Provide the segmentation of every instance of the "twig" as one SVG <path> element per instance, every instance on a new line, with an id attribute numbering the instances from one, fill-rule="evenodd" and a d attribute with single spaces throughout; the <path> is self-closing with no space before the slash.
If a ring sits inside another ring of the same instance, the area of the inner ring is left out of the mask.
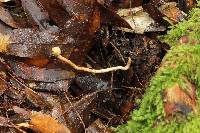
<path id="1" fill-rule="evenodd" d="M 125 64 L 125 60 L 119 49 L 111 42 L 111 44 L 117 52 Z"/>
<path id="2" fill-rule="evenodd" d="M 131 64 L 131 59 L 129 56 L 128 61 L 126 66 L 122 66 L 110 67 L 110 68 L 95 70 L 97 69 L 92 69 L 85 67 L 80 67 L 78 66 L 68 59 L 67 59 L 61 55 L 61 51 L 59 47 L 54 47 L 53 46 L 52 51 L 53 56 L 57 57 L 58 59 L 73 67 L 75 70 L 88 72 L 91 73 L 104 73 L 112 71 L 120 70 L 124 70 L 124 71 L 129 69 Z"/>
<path id="3" fill-rule="evenodd" d="M 75 112 L 83 126 L 84 130 L 86 129 L 86 126 L 81 116 L 76 109 Z M 67 95 L 66 96 L 66 91 L 65 93 L 66 97 L 68 102 L 69 102 L 70 106 L 73 107 L 73 105 L 71 101 Z M 63 113 L 63 114 L 64 115 L 66 112 Z"/>

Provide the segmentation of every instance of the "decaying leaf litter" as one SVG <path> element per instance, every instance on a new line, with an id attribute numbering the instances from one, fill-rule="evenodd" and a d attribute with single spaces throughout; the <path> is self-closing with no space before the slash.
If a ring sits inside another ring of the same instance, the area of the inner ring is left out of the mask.
<path id="1" fill-rule="evenodd" d="M 196 1 L 190 0 L 176 0 L 172 1 L 154 0 L 127 0 L 123 1 L 119 0 L 52 0 L 2 0 L 0 3 L 0 53 L 1 51 L 0 93 L 1 97 L 0 120 L 1 132 L 37 132 L 52 133 L 61 132 L 65 133 L 98 132 L 112 132 L 111 126 L 115 127 L 126 122 L 129 118 L 129 112 L 140 107 L 134 100 L 142 97 L 146 87 L 149 85 L 149 81 L 159 67 L 161 62 L 169 47 L 167 43 L 162 43 L 157 39 L 159 35 L 165 34 L 168 26 L 176 24 L 187 19 L 187 14 L 190 9 L 196 6 Z M 182 109 L 178 104 L 174 110 L 171 108 L 174 103 L 182 98 L 188 99 L 184 101 L 190 110 L 196 110 L 196 106 L 194 90 L 195 87 L 191 87 L 189 94 L 182 93 L 180 85 L 174 86 L 176 93 L 181 93 L 181 98 L 171 98 L 171 88 L 167 89 L 162 96 L 169 101 L 164 106 L 168 115 L 178 110 Z M 118 68 L 105 73 L 108 69 L 107 68 Z M 98 70 L 104 70 L 99 74 L 95 74 Z M 189 86 L 194 86 L 186 79 L 184 80 L 188 82 Z M 123 67 L 127 66 L 124 70 L 116 70 Z M 62 60 L 63 58 L 73 65 Z M 59 50 L 56 52 L 51 50 L 53 49 Z"/>

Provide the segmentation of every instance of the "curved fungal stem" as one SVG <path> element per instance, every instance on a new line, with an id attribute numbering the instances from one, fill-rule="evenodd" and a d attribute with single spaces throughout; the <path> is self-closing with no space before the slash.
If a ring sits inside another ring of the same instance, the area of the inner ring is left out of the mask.
<path id="1" fill-rule="evenodd" d="M 131 65 L 131 59 L 129 56 L 126 66 L 119 66 L 113 67 L 102 69 L 96 70 L 98 69 L 93 69 L 85 67 L 82 67 L 78 66 L 70 60 L 68 59 L 67 59 L 61 55 L 61 51 L 59 47 L 53 47 L 52 50 L 52 55 L 56 57 L 60 60 L 74 68 L 75 70 L 88 72 L 91 73 L 105 73 L 118 70 L 124 70 L 124 71 L 129 69 Z"/>

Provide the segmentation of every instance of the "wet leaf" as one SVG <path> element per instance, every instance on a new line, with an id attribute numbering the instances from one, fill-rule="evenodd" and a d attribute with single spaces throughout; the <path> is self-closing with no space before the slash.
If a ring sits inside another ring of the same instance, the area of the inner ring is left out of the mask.
<path id="1" fill-rule="evenodd" d="M 173 2 L 169 3 L 171 2 L 167 3 L 163 5 L 162 4 L 159 8 L 159 11 L 163 14 L 174 23 L 176 23 L 184 20 L 186 16 L 187 15 L 178 8 L 176 3 Z"/>
<path id="2" fill-rule="evenodd" d="M 7 54 L 9 54 L 21 57 L 26 57 L 33 58 L 35 57 L 46 58 L 50 57 L 50 55 L 52 47 L 56 46 L 60 46 L 65 54 L 66 51 L 66 53 L 70 52 L 71 49 L 70 48 L 66 50 L 64 47 L 65 46 L 66 48 L 66 45 L 61 44 L 55 41 L 58 39 L 58 35 L 55 34 L 50 31 L 40 31 L 32 29 L 15 29 L 17 30 L 13 30 L 11 34 L 9 34 L 10 38 L 9 40 L 10 44 L 7 47 L 6 55 Z M 68 42 L 64 43 L 65 44 Z M 52 44 L 53 43 L 55 44 Z"/>
<path id="3" fill-rule="evenodd" d="M 91 75 L 84 75 L 82 76 L 77 76 L 75 79 L 75 81 L 79 88 L 81 88 L 85 91 L 90 91 L 90 92 L 99 90 L 104 89 L 108 89 L 109 87 L 108 88 L 108 83 L 103 81 L 102 80 L 95 77 Z"/>
<path id="4" fill-rule="evenodd" d="M 66 79 L 70 79 L 74 77 L 74 73 L 66 70 L 58 69 L 53 69 L 41 68 L 33 66 L 28 66 L 28 65 L 21 62 L 15 62 L 13 61 L 8 63 L 10 64 L 12 70 L 15 74 L 18 77 L 26 80 L 33 81 L 38 81 L 49 82 L 53 82 Z"/>
<path id="5" fill-rule="evenodd" d="M 25 93 L 22 91 L 22 87 L 15 79 L 11 78 L 9 81 L 9 84 L 12 86 L 10 86 L 8 91 L 6 91 L 6 95 L 9 95 L 11 98 L 16 99 L 19 101 L 23 101 L 25 97 Z"/>
<path id="6" fill-rule="evenodd" d="M 90 111 L 93 107 L 94 108 L 95 101 L 97 100 L 97 92 L 95 92 L 81 98 L 81 99 L 77 101 L 72 103 L 72 105 L 68 104 L 70 105 L 64 110 L 63 111 L 63 115 L 68 128 L 74 133 L 84 132 L 84 127 L 89 125 L 92 118 L 90 118 Z"/>
<path id="7" fill-rule="evenodd" d="M 143 34 L 145 32 L 160 31 L 164 31 L 165 29 L 165 27 L 161 26 L 160 27 L 158 23 L 157 23 L 150 17 L 148 13 L 144 12 L 142 7 L 135 7 L 137 8 L 123 9 L 119 9 L 117 13 L 126 21 L 128 22 L 132 29 L 130 30 L 124 30 L 127 31 L 131 31 L 136 33 Z"/>
<path id="8" fill-rule="evenodd" d="M 0 33 L 6 35 L 4 34 L 9 34 L 7 33 L 11 32 L 11 27 L 7 26 L 5 23 L 1 22 L 0 23 Z"/>
<path id="9" fill-rule="evenodd" d="M 19 114 L 24 117 L 28 117 L 29 116 L 31 112 L 17 106 L 13 106 L 13 111 L 14 109 L 15 113 Z"/>
<path id="10" fill-rule="evenodd" d="M 32 112 L 30 115 L 30 119 L 31 119 L 29 123 L 24 123 L 18 124 L 18 126 L 23 127 L 29 128 L 35 130 L 33 131 L 37 131 L 41 133 L 71 133 L 71 131 L 66 127 L 62 124 L 60 123 L 54 118 L 48 115 L 40 113 L 41 112 Z"/>
<path id="11" fill-rule="evenodd" d="M 35 89 L 38 91 L 47 92 L 59 94 L 63 92 L 67 92 L 69 87 L 70 87 L 70 80 L 59 80 L 61 81 L 57 81 L 52 83 L 45 83 L 43 82 L 39 83 Z"/>
<path id="12" fill-rule="evenodd" d="M 14 28 L 18 27 L 17 26 L 17 25 L 13 18 L 9 12 L 8 10 L 1 6 L 0 7 L 0 20 L 4 22 L 6 24 Z"/>
<path id="13" fill-rule="evenodd" d="M 184 115 L 186 115 L 192 111 L 197 112 L 196 94 L 195 89 L 196 91 L 195 86 L 188 82 L 187 85 L 188 85 L 186 89 L 187 90 L 183 90 L 180 86 L 179 84 L 176 84 L 171 88 L 166 89 L 164 93 L 164 107 L 166 115 L 166 117 L 169 117 L 175 115 L 179 112 L 183 114 Z"/>
<path id="14" fill-rule="evenodd" d="M 25 94 L 28 100 L 29 100 L 37 107 L 41 107 L 42 109 L 46 109 L 51 110 L 52 108 L 51 104 L 47 101 L 39 94 L 35 92 L 29 88 L 26 88 L 25 90 Z"/>
<path id="15" fill-rule="evenodd" d="M 49 60 L 44 58 L 32 58 L 30 59 L 26 59 L 24 62 L 27 64 L 39 67 L 45 67 L 49 62 Z"/>
<path id="16" fill-rule="evenodd" d="M 0 72 L 0 97 L 8 88 L 7 81 L 5 72 L 1 71 Z"/>
<path id="17" fill-rule="evenodd" d="M 101 122 L 102 121 L 98 119 L 90 125 L 86 130 L 85 132 L 88 133 L 111 133 L 112 131 L 105 125 Z"/>
<path id="18" fill-rule="evenodd" d="M 12 0 L 10 0 L 0 0 L 0 2 L 8 2 Z"/>
<path id="19" fill-rule="evenodd" d="M 158 7 L 163 4 L 163 1 L 161 0 L 150 0 L 146 1 L 143 1 L 143 5 L 142 6 L 145 12 L 146 11 L 150 16 L 151 17 L 157 22 L 163 23 L 162 19 L 163 15 L 158 9 L 157 7 Z"/>
<path id="20" fill-rule="evenodd" d="M 108 8 L 102 7 L 100 7 L 101 13 L 101 23 L 106 24 L 110 24 L 110 23 L 115 26 L 127 28 L 131 29 L 131 26 L 122 18 L 117 14 L 117 12 L 112 10 Z"/>
<path id="21" fill-rule="evenodd" d="M 40 29 L 47 29 L 48 26 L 50 26 L 48 22 L 49 20 L 48 13 L 44 11 L 42 11 L 42 8 L 41 8 L 37 5 L 36 0 L 21 0 L 22 7 L 23 7 L 25 11 L 29 18 L 29 22 L 32 23 L 33 27 L 35 25 L 39 26 Z"/>
<path id="22" fill-rule="evenodd" d="M 9 119 L 5 117 L 0 116 L 0 127 L 4 126 L 8 126 L 9 124 Z"/>
<path id="23" fill-rule="evenodd" d="M 15 79 L 11 79 L 10 82 L 11 86 L 12 85 L 9 89 L 9 91 L 12 93 L 7 92 L 9 93 L 6 94 L 13 98 L 17 99 L 19 101 L 24 101 L 26 97 L 34 106 L 35 104 L 35 107 L 41 107 L 39 108 L 51 110 L 52 108 L 51 104 L 44 98 L 38 93 L 28 87 L 23 83 L 22 83 L 19 81 Z"/>
<path id="24" fill-rule="evenodd" d="M 69 15 L 64 8 L 62 8 L 61 4 L 60 6 L 57 0 L 51 0 L 53 1 L 45 0 L 37 0 L 38 3 L 41 4 L 48 13 L 49 16 L 54 22 L 55 23 L 61 28 L 63 28 L 67 20 L 69 20 L 71 16 L 69 16 Z"/>
<path id="25" fill-rule="evenodd" d="M 195 0 L 181 0 L 179 1 L 178 2 L 179 8 L 186 12 L 187 12 L 193 8 L 196 7 L 197 1 Z"/>

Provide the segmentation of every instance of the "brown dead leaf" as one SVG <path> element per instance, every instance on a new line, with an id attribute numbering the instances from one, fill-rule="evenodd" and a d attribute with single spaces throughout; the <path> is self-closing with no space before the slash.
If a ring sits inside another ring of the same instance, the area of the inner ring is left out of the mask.
<path id="1" fill-rule="evenodd" d="M 41 95 L 35 92 L 29 88 L 26 88 L 25 90 L 25 94 L 27 98 L 28 99 L 35 105 L 41 107 L 43 109 L 47 109 L 51 110 L 53 108 L 49 102 L 44 99 Z"/>
<path id="2" fill-rule="evenodd" d="M 13 18 L 9 12 L 8 10 L 1 6 L 0 7 L 0 20 L 4 22 L 6 24 L 14 28 L 18 27 L 17 26 L 17 25 Z"/>
<path id="3" fill-rule="evenodd" d="M 144 10 L 148 12 L 153 19 L 158 22 L 163 23 L 163 18 L 172 24 L 174 24 L 178 22 L 182 21 L 186 18 L 186 14 L 181 10 L 178 7 L 176 2 L 181 2 L 179 1 L 174 2 L 170 2 L 167 0 L 150 0 L 147 2 L 142 2 L 144 3 L 143 6 Z"/>
<path id="4" fill-rule="evenodd" d="M 193 8 L 197 5 L 197 1 L 195 0 L 180 0 L 182 1 L 178 1 L 179 7 L 185 12 L 187 12 Z"/>
<path id="5" fill-rule="evenodd" d="M 88 126 L 93 118 L 90 117 L 90 110 L 93 108 L 95 108 L 95 103 L 98 99 L 97 91 L 87 95 L 83 97 L 79 100 L 72 103 L 65 107 L 63 107 L 63 116 L 64 116 L 67 127 L 74 133 L 79 133 L 84 131 L 85 126 Z"/>
<path id="6" fill-rule="evenodd" d="M 21 108 L 17 106 L 13 106 L 13 109 L 15 113 L 19 114 L 24 117 L 28 117 L 29 116 L 31 112 L 26 110 L 23 108 Z"/>
<path id="7" fill-rule="evenodd" d="M 12 0 L 10 0 L 0 0 L 0 2 L 8 2 Z"/>
<path id="8" fill-rule="evenodd" d="M 29 22 L 32 23 L 33 26 L 37 26 L 35 25 L 39 26 L 40 29 L 44 29 L 43 30 L 48 28 L 48 26 L 50 26 L 48 22 L 49 20 L 49 18 L 48 13 L 43 10 L 37 5 L 36 0 L 21 0 L 22 7 L 23 7 L 26 13 L 27 16 L 28 14 Z"/>
<path id="9" fill-rule="evenodd" d="M 0 52 L 6 52 L 7 50 L 7 48 L 9 44 L 9 39 L 10 37 L 6 35 L 1 35 L 0 33 Z"/>
<path id="10" fill-rule="evenodd" d="M 44 58 L 33 58 L 25 60 L 25 63 L 31 65 L 33 65 L 39 67 L 44 67 L 48 64 L 49 60 Z"/>
<path id="11" fill-rule="evenodd" d="M 174 2 L 171 2 L 167 3 L 163 5 L 162 4 L 159 8 L 159 11 L 174 23 L 177 23 L 184 20 L 186 16 L 186 14 L 178 8 L 176 3 Z"/>
<path id="12" fill-rule="evenodd" d="M 0 72 L 0 97 L 5 91 L 6 90 L 8 89 L 7 83 L 6 76 L 5 72 L 1 71 Z"/>
<path id="13" fill-rule="evenodd" d="M 28 123 L 22 123 L 17 125 L 20 127 L 24 127 L 32 129 L 35 131 L 42 133 L 71 133 L 71 131 L 66 127 L 62 124 L 57 121 L 57 120 L 50 116 L 45 114 L 43 114 L 39 112 L 32 112 L 30 115 L 30 122 Z"/>
<path id="14" fill-rule="evenodd" d="M 38 93 L 28 87 L 23 83 L 17 79 L 11 78 L 10 81 L 11 87 L 10 87 L 8 92 L 6 93 L 8 93 L 10 97 L 17 99 L 19 101 L 21 101 L 25 99 L 26 98 L 37 107 L 40 107 L 41 109 L 50 110 L 52 109 L 52 107 L 50 103 L 43 97 Z"/>
<path id="15" fill-rule="evenodd" d="M 110 22 L 114 25 L 117 26 L 131 29 L 131 26 L 128 24 L 130 23 L 128 23 L 115 12 L 117 11 L 114 11 L 108 8 L 106 8 L 102 6 L 100 8 L 101 13 L 100 17 L 101 15 L 101 23 L 105 24 L 109 24 Z"/>
<path id="16" fill-rule="evenodd" d="M 146 11 L 150 16 L 151 17 L 156 21 L 159 22 L 163 23 L 162 22 L 163 13 L 162 15 L 159 10 L 156 8 L 160 6 L 157 6 L 161 4 L 163 0 L 162 1 L 160 0 L 149 0 L 147 1 L 143 1 L 143 6 L 142 6 L 145 12 Z"/>
<path id="17" fill-rule="evenodd" d="M 90 125 L 86 130 L 85 132 L 88 133 L 112 133 L 111 129 L 110 129 L 105 125 L 101 122 L 102 121 L 98 119 Z"/>
<path id="18" fill-rule="evenodd" d="M 187 86 L 188 84 L 187 90 L 183 90 L 180 86 L 179 84 L 175 84 L 173 87 L 169 88 L 164 91 L 164 107 L 167 118 L 168 117 L 177 113 L 178 112 L 180 112 L 186 115 L 190 112 L 193 111 L 196 113 L 197 113 L 197 104 L 195 90 L 196 90 L 194 86 L 190 83 L 188 81 Z"/>
<path id="19" fill-rule="evenodd" d="M 73 47 L 73 45 L 69 44 L 68 44 L 67 40 L 58 40 L 59 36 L 58 33 L 51 33 L 55 31 L 47 30 L 45 30 L 41 31 L 33 29 L 14 29 L 9 35 L 10 38 L 8 43 L 9 43 L 6 54 L 14 55 L 17 56 L 21 57 L 38 58 L 49 58 L 51 55 L 51 51 L 52 47 L 58 46 L 62 49 L 64 54 L 70 54 Z"/>
<path id="20" fill-rule="evenodd" d="M 69 87 L 70 87 L 70 85 L 71 81 L 69 80 L 62 80 L 54 82 L 51 83 L 47 83 L 43 82 L 39 83 L 35 89 L 35 90 L 40 91 L 54 93 L 59 94 L 63 92 L 67 92 Z"/>
<path id="21" fill-rule="evenodd" d="M 116 9 L 116 10 L 120 8 L 125 8 L 127 9 L 131 7 L 131 8 L 141 6 L 143 2 L 142 0 L 120 0 L 116 1 L 110 0 L 97 0 L 98 3 L 104 6 L 112 9 Z"/>
<path id="22" fill-rule="evenodd" d="M 56 120 L 52 117 L 41 113 L 34 112 L 32 113 L 30 118 L 31 118 L 30 124 L 33 125 L 33 129 L 37 130 L 35 131 L 40 131 L 42 133 L 71 133 L 71 132 L 68 128 L 61 124 Z"/>
<path id="23" fill-rule="evenodd" d="M 4 117 L 0 116 L 0 127 L 3 126 L 8 126 L 9 124 L 9 119 Z"/>
<path id="24" fill-rule="evenodd" d="M 165 29 L 165 27 L 161 26 L 157 23 L 150 17 L 148 13 L 144 12 L 143 8 L 140 5 L 140 7 L 124 9 L 120 9 L 117 11 L 118 15 L 122 17 L 131 27 L 130 31 L 129 29 L 121 29 L 125 31 L 132 32 L 142 34 L 145 32 L 160 31 L 164 31 Z"/>
<path id="25" fill-rule="evenodd" d="M 11 27 L 10 27 L 4 23 L 0 21 L 0 33 L 4 35 L 9 34 L 7 33 L 11 32 L 12 28 L 11 30 Z"/>
<path id="26" fill-rule="evenodd" d="M 21 62 L 19 62 L 9 61 L 10 66 L 12 70 L 15 74 L 16 76 L 21 78 L 24 79 L 31 81 L 37 81 L 50 82 L 54 82 L 59 80 L 70 79 L 75 77 L 74 73 L 66 70 L 60 69 L 53 69 L 41 68 L 33 66 L 30 66 Z"/>
<path id="27" fill-rule="evenodd" d="M 58 0 L 59 4 L 72 16 L 70 20 L 66 21 L 65 25 L 64 26 L 64 30 L 67 31 L 66 34 L 76 40 L 72 54 L 70 56 L 70 60 L 77 64 L 82 64 L 84 59 L 85 59 L 86 55 L 92 47 L 92 42 L 95 36 L 94 36 L 96 31 L 99 29 L 100 25 L 100 15 L 99 11 L 98 6 L 92 5 L 86 5 L 75 0 Z"/>
<path id="28" fill-rule="evenodd" d="M 43 8 L 47 11 L 50 18 L 61 28 L 63 28 L 67 20 L 69 20 L 71 16 L 66 12 L 64 8 L 60 5 L 59 4 L 57 0 L 50 0 L 52 1 L 46 0 L 37 0 L 37 4 L 38 3 L 43 6 Z"/>
<path id="29" fill-rule="evenodd" d="M 186 4 L 188 9 L 189 10 L 196 6 L 197 2 L 196 0 L 186 0 Z"/>

